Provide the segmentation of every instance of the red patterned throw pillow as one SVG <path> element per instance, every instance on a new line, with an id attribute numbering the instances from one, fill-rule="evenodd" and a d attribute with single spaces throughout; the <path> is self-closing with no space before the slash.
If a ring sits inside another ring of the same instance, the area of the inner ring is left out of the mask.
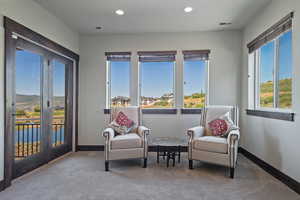
<path id="1" fill-rule="evenodd" d="M 208 125 L 214 136 L 221 136 L 225 135 L 228 131 L 229 128 L 227 123 L 226 120 L 220 119 L 216 119 L 208 123 Z"/>
<path id="2" fill-rule="evenodd" d="M 118 116 L 109 124 L 109 127 L 113 129 L 115 132 L 116 136 L 119 135 L 123 135 L 129 133 L 134 127 L 135 129 L 135 123 L 130 119 L 122 112 L 120 112 L 116 115 Z"/>
<path id="3" fill-rule="evenodd" d="M 125 127 L 130 128 L 132 126 L 133 122 L 133 121 L 126 116 L 123 112 L 119 112 L 118 115 L 115 120 L 117 121 L 115 122 L 121 126 L 127 126 Z"/>

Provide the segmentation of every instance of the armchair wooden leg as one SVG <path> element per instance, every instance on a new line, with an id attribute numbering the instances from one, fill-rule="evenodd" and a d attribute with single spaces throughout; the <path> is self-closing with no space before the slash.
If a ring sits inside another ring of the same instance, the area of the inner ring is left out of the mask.
<path id="1" fill-rule="evenodd" d="M 233 180 L 234 176 L 234 173 L 235 169 L 234 168 L 230 168 L 230 176 Z"/>
<path id="2" fill-rule="evenodd" d="M 109 171 L 109 161 L 105 161 L 105 171 Z"/>
<path id="3" fill-rule="evenodd" d="M 189 169 L 193 169 L 193 160 L 189 160 Z"/>
<path id="4" fill-rule="evenodd" d="M 147 158 L 144 158 L 144 161 L 143 168 L 147 168 Z"/>

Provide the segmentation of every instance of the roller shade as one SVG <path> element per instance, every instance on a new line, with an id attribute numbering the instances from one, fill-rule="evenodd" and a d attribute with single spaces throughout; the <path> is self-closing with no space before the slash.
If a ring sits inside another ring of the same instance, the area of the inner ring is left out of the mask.
<path id="1" fill-rule="evenodd" d="M 210 50 L 184 50 L 186 51 L 182 51 L 183 55 L 184 55 L 184 59 L 185 61 L 194 60 L 209 60 L 209 58 Z"/>
<path id="2" fill-rule="evenodd" d="M 131 56 L 131 52 L 106 52 L 105 55 L 106 56 L 108 61 L 130 61 Z"/>
<path id="3" fill-rule="evenodd" d="M 290 13 L 282 19 L 267 30 L 261 34 L 246 46 L 249 48 L 249 53 L 251 53 L 258 49 L 265 44 L 271 41 L 283 33 L 291 29 L 292 27 L 292 22 L 294 14 L 293 12 Z"/>
<path id="4" fill-rule="evenodd" d="M 173 62 L 175 61 L 175 57 L 177 52 L 175 51 L 140 51 L 139 53 L 138 51 L 139 61 L 142 62 Z"/>

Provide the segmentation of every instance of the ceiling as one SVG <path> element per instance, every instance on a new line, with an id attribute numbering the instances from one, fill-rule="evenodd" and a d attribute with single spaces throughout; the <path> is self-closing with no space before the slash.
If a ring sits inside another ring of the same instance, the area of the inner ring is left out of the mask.
<path id="1" fill-rule="evenodd" d="M 240 29 L 244 27 L 252 17 L 265 7 L 271 0 L 34 0 L 62 20 L 73 29 L 83 34 L 118 33 L 134 33 L 157 32 L 179 32 L 206 31 L 228 29 Z M 193 11 L 187 14 L 183 11 L 186 6 L 193 6 Z M 125 15 L 121 16 L 116 15 L 115 12 L 118 8 L 125 11 Z M 221 22 L 232 22 L 232 25 L 223 27 L 218 24 Z M 96 30 L 96 26 L 101 26 L 103 30 Z"/>

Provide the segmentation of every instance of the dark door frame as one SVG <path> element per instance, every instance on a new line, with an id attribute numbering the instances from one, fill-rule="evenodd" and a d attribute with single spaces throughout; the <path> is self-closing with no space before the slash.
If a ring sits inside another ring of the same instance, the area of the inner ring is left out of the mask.
<path id="1" fill-rule="evenodd" d="M 22 25 L 7 17 L 4 17 L 5 39 L 5 74 L 4 83 L 5 112 L 5 118 L 4 151 L 4 189 L 11 185 L 13 170 L 14 155 L 13 136 L 9 134 L 11 129 L 14 128 L 11 126 L 12 114 L 12 88 L 11 84 L 7 84 L 10 76 L 11 78 L 15 64 L 15 52 L 16 40 L 12 38 L 14 34 L 18 35 L 27 39 L 54 52 L 58 53 L 74 61 L 75 75 L 76 80 L 75 89 L 75 117 L 74 115 L 75 121 L 74 127 L 75 129 L 75 150 L 77 149 L 78 143 L 78 111 L 79 71 L 79 55 L 66 48 L 34 31 Z"/>

